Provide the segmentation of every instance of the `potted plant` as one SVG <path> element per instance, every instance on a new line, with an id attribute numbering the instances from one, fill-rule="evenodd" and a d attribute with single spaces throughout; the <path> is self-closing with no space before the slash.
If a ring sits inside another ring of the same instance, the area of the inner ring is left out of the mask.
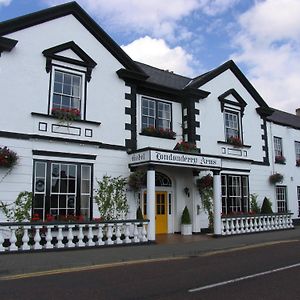
<path id="1" fill-rule="evenodd" d="M 241 139 L 237 136 L 230 136 L 227 140 L 228 143 L 231 144 L 236 147 L 241 147 L 242 145 Z"/>
<path id="2" fill-rule="evenodd" d="M 283 177 L 284 178 L 282 174 L 275 172 L 277 173 L 275 173 L 271 175 L 270 174 L 269 181 L 272 185 L 273 184 L 279 183 L 283 181 Z"/>
<path id="3" fill-rule="evenodd" d="M 272 204 L 270 200 L 266 197 L 265 197 L 263 201 L 262 207 L 261 208 L 261 212 L 259 213 L 264 214 L 272 214 L 273 212 L 272 208 Z"/>
<path id="4" fill-rule="evenodd" d="M 285 158 L 283 155 L 278 155 L 280 156 L 275 156 L 275 163 L 281 164 L 285 164 L 286 159 Z"/>
<path id="5" fill-rule="evenodd" d="M 174 148 L 174 150 L 185 152 L 192 152 L 196 153 L 200 151 L 197 148 L 195 143 L 185 142 L 187 141 L 180 141 L 182 142 L 178 142 Z"/>
<path id="6" fill-rule="evenodd" d="M 18 159 L 18 157 L 16 153 L 5 146 L 6 147 L 1 148 L 0 146 L 0 168 L 10 168 L 14 165 L 15 165 Z"/>
<path id="7" fill-rule="evenodd" d="M 186 205 L 185 207 L 182 214 L 181 221 L 181 234 L 184 235 L 192 235 L 192 227 L 190 215 L 188 209 Z"/>

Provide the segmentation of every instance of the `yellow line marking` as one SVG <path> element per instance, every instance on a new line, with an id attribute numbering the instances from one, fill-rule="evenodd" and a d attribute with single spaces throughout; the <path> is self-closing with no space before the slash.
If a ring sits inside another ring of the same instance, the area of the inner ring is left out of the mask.
<path id="1" fill-rule="evenodd" d="M 133 265 L 137 264 L 141 264 L 157 262 L 171 261 L 182 260 L 190 258 L 190 256 L 178 256 L 174 257 L 154 258 L 137 260 L 120 262 L 109 263 L 103 264 L 99 264 L 88 266 L 77 267 L 65 268 L 43 271 L 12 275 L 4 276 L 0 277 L 0 281 L 16 280 L 37 277 L 53 275 L 69 273 L 102 269 Z M 257 248 L 279 244 L 296 242 L 300 241 L 299 239 L 289 240 L 277 241 L 262 243 L 254 245 L 248 245 L 222 250 L 218 250 L 193 256 L 200 257 L 205 257 L 227 253 L 238 251 Z"/>

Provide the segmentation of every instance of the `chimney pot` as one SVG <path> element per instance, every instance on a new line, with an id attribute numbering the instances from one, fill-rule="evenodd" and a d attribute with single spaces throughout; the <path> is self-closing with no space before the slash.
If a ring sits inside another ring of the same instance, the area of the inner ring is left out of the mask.
<path id="1" fill-rule="evenodd" d="M 297 108 L 296 111 L 296 115 L 299 116 L 300 116 L 300 108 Z"/>

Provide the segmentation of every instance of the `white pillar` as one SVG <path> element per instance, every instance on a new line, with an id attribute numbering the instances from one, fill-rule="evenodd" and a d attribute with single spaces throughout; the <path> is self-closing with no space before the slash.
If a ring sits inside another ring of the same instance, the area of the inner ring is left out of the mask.
<path id="1" fill-rule="evenodd" d="M 221 179 L 220 172 L 218 171 L 214 171 L 213 174 L 213 192 L 214 212 L 214 234 L 217 235 L 221 235 L 221 225 L 222 227 L 221 220 L 221 215 L 222 209 L 221 202 L 222 204 L 221 197 Z"/>
<path id="2" fill-rule="evenodd" d="M 147 172 L 147 216 L 149 220 L 148 229 L 148 240 L 151 241 L 155 241 L 155 171 L 153 168 L 149 168 Z"/>

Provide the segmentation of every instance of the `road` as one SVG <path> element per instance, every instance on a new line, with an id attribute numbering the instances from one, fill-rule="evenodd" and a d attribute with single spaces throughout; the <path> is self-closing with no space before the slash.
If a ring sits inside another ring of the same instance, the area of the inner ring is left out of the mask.
<path id="1" fill-rule="evenodd" d="M 75 271 L 64 270 L 59 274 L 35 276 L 32 274 L 25 278 L 26 274 L 19 278 L 13 276 L 9 278 L 0 277 L 0 299 L 10 300 L 45 299 L 139 299 L 240 299 L 265 299 L 300 299 L 300 242 L 295 240 L 261 247 L 246 247 L 239 249 L 207 253 L 199 256 L 185 258 L 180 257 L 167 260 L 138 263 L 132 263 L 125 265 L 112 266 L 82 271 Z M 251 278 L 244 278 L 250 274 Z"/>

